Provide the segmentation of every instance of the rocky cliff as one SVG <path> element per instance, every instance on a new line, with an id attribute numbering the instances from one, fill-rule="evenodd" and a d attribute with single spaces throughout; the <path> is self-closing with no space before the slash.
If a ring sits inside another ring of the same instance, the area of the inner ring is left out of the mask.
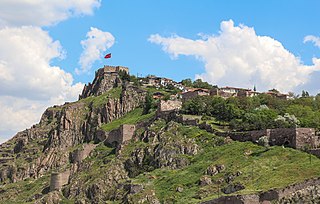
<path id="1" fill-rule="evenodd" d="M 123 81 L 115 67 L 106 67 L 97 71 L 93 83 L 86 85 L 78 101 L 48 108 L 43 114 L 39 123 L 26 130 L 20 132 L 7 142 L 0 146 L 0 203 L 75 203 L 79 204 L 96 203 L 259 203 L 272 201 L 276 203 L 319 202 L 320 160 L 306 153 L 289 148 L 277 147 L 264 147 L 248 142 L 238 142 L 215 134 L 224 135 L 227 126 L 222 126 L 214 118 L 185 115 L 178 113 L 182 105 L 180 101 L 154 101 L 147 92 L 156 92 L 161 91 L 170 94 L 172 90 L 157 90 L 153 87 L 136 87 L 127 78 Z M 160 104 L 155 111 L 155 102 Z"/>
<path id="2" fill-rule="evenodd" d="M 145 96 L 145 91 L 131 85 L 122 81 L 116 73 L 109 75 L 103 72 L 98 72 L 92 85 L 86 86 L 83 91 L 84 94 L 79 101 L 49 108 L 44 112 L 39 123 L 26 130 L 20 132 L 7 142 L 0 146 L 0 183 L 9 183 L 19 181 L 28 178 L 39 178 L 47 172 L 53 169 L 64 169 L 69 163 L 69 153 L 72 148 L 83 143 L 96 142 L 100 142 L 96 136 L 96 132 L 102 124 L 111 122 L 138 107 L 144 102 Z M 97 97 L 88 97 L 93 94 Z"/>

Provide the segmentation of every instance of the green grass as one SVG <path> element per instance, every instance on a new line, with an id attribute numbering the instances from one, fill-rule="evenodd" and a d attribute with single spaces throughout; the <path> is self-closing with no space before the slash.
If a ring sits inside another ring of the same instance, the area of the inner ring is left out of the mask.
<path id="1" fill-rule="evenodd" d="M 141 108 L 136 108 L 136 109 L 128 113 L 124 116 L 109 123 L 105 124 L 104 124 L 100 127 L 105 131 L 111 131 L 118 128 L 123 124 L 136 124 L 142 121 L 148 120 L 148 119 L 152 118 L 155 114 L 155 112 L 150 113 L 148 114 L 144 114 L 143 116 L 143 109 Z"/>
<path id="2" fill-rule="evenodd" d="M 26 180 L 15 183 L 8 184 L 4 187 L 0 187 L 0 191 L 5 189 L 6 193 L 5 194 L 3 193 L 1 197 L 0 203 L 8 204 L 13 203 L 11 204 L 27 203 L 26 200 L 27 200 L 37 193 L 41 193 L 41 192 L 44 188 L 49 187 L 49 178 L 51 178 L 47 175 L 35 180 L 33 179 L 26 179 Z M 34 202 L 29 202 L 32 203 Z"/>
<path id="3" fill-rule="evenodd" d="M 80 100 L 77 102 L 83 102 L 87 104 L 88 104 L 92 103 L 93 107 L 100 107 L 102 105 L 107 103 L 109 99 L 113 99 L 120 98 L 122 90 L 122 87 L 115 87 L 117 88 L 113 88 L 107 92 L 101 95 L 97 96 L 91 96 Z"/>
<path id="4" fill-rule="evenodd" d="M 142 174 L 137 177 L 137 182 L 145 182 L 154 187 L 157 195 L 161 201 L 184 203 L 196 203 L 201 201 L 195 197 L 200 194 L 208 200 L 218 197 L 218 185 L 214 184 L 204 187 L 198 185 L 199 178 L 203 175 L 207 167 L 212 164 L 224 164 L 226 168 L 224 172 L 218 174 L 212 177 L 213 182 L 223 177 L 227 173 L 234 173 L 239 170 L 243 173 L 233 182 L 239 182 L 245 185 L 245 189 L 236 193 L 238 194 L 247 194 L 264 191 L 274 188 L 282 188 L 294 183 L 301 182 L 307 179 L 320 176 L 320 160 L 314 156 L 311 156 L 311 164 L 309 154 L 296 150 L 290 148 L 272 147 L 267 151 L 264 147 L 258 146 L 249 142 L 244 143 L 238 142 L 231 142 L 233 143 L 215 147 L 211 147 L 207 146 L 203 152 L 194 157 L 191 161 L 191 165 L 183 169 L 178 170 L 160 169 L 155 170 L 145 175 Z M 175 192 L 178 186 L 184 187 L 184 191 L 181 193 Z M 247 156 L 243 153 L 251 151 L 251 155 Z M 226 184 L 222 184 L 219 188 L 226 186 Z M 155 179 L 148 179 L 151 177 Z"/>

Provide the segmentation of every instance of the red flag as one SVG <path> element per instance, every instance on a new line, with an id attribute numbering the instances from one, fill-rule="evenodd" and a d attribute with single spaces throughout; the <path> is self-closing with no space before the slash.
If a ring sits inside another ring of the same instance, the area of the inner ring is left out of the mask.
<path id="1" fill-rule="evenodd" d="M 106 58 L 111 58 L 111 53 L 110 52 L 109 54 L 105 55 L 104 59 L 105 58 L 108 59 Z"/>

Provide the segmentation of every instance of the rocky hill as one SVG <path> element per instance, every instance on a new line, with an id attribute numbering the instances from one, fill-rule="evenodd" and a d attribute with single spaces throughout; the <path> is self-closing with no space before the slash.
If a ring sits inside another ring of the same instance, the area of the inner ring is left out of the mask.
<path id="1" fill-rule="evenodd" d="M 26 130 L 18 133 L 10 140 L 0 146 L 0 203 L 247 203 L 272 202 L 281 203 L 298 202 L 302 203 L 319 202 L 320 195 L 318 190 L 320 171 L 320 161 L 317 157 L 295 149 L 276 146 L 272 147 L 259 146 L 250 142 L 242 142 L 232 141 L 225 133 L 228 127 L 219 122 L 213 122 L 202 117 L 180 115 L 181 101 L 159 103 L 157 111 L 154 105 L 157 101 L 150 102 L 150 93 L 159 92 L 157 89 L 140 86 L 131 82 L 126 69 L 119 67 L 105 67 L 97 71 L 93 83 L 86 85 L 78 101 L 48 108 L 43 114 L 39 123 Z M 196 119 L 201 120 L 202 126 L 192 122 Z M 170 90 L 160 90 L 170 95 Z"/>

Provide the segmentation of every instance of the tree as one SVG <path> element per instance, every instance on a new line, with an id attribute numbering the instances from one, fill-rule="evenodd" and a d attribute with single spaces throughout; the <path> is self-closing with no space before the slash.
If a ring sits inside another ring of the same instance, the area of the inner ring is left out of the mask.
<path id="1" fill-rule="evenodd" d="M 214 87 L 207 82 L 204 82 L 200 79 L 198 79 L 193 82 L 193 87 L 196 88 L 201 88 L 210 89 Z"/>
<path id="2" fill-rule="evenodd" d="M 148 114 L 151 109 L 154 108 L 154 101 L 153 96 L 151 92 L 148 92 L 146 96 L 145 97 L 144 109 L 143 113 L 146 114 Z"/>
<path id="3" fill-rule="evenodd" d="M 299 126 L 300 125 L 300 121 L 294 116 L 296 115 L 290 115 L 289 113 L 285 113 L 285 115 L 284 116 L 278 115 L 278 116 L 275 120 L 275 127 L 282 128 L 294 128 Z"/>
<path id="4" fill-rule="evenodd" d="M 193 85 L 192 81 L 189 77 L 188 79 L 185 79 L 181 81 L 181 84 L 184 86 L 188 87 L 192 87 Z"/>

